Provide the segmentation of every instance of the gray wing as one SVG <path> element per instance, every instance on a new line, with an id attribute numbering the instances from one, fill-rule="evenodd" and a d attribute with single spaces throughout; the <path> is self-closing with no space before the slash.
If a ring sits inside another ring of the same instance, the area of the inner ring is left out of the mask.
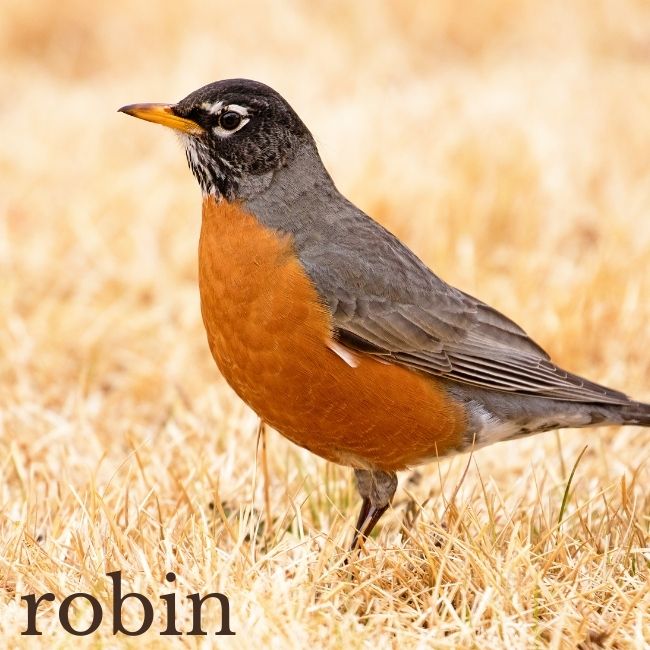
<path id="1" fill-rule="evenodd" d="M 335 335 L 340 342 L 354 350 L 433 375 L 494 390 L 534 395 L 560 400 L 621 404 L 629 400 L 624 394 L 599 385 L 560 369 L 550 361 L 549 355 L 515 323 L 484 303 L 448 285 L 429 270 L 415 255 L 390 233 L 363 215 L 366 219 L 355 218 L 353 224 L 343 222 L 343 228 L 355 229 L 355 237 L 347 241 L 364 242 L 364 250 L 354 250 L 342 240 L 334 247 L 304 246 L 300 254 L 305 267 L 332 315 Z"/>

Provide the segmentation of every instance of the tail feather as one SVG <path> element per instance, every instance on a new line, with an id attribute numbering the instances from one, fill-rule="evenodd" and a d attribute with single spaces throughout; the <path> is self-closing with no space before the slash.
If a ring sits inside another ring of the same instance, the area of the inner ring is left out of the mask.
<path id="1" fill-rule="evenodd" d="M 628 404 L 624 405 L 619 409 L 623 424 L 650 427 L 650 404 L 632 401 Z"/>

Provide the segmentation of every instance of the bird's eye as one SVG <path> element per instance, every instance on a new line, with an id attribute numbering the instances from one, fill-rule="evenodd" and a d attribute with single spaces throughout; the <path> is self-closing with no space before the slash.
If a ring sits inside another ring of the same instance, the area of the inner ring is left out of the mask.
<path id="1" fill-rule="evenodd" d="M 242 116 L 238 113 L 234 111 L 227 111 L 219 116 L 219 126 L 226 130 L 231 131 L 236 129 L 240 124 L 242 120 Z"/>

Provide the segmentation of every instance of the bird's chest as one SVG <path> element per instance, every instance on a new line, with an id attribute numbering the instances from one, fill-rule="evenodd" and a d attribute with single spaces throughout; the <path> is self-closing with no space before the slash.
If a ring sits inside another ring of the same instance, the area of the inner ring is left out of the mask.
<path id="1" fill-rule="evenodd" d="M 199 274 L 202 314 L 211 351 L 223 376 L 244 401 L 259 414 L 262 419 L 296 443 L 333 462 L 394 470 L 459 447 L 465 420 L 461 411 L 449 400 L 446 391 L 432 380 L 418 373 L 361 355 L 351 365 L 332 350 L 332 321 L 294 252 L 292 240 L 266 228 L 238 205 L 205 200 L 199 252 Z"/>
<path id="2" fill-rule="evenodd" d="M 199 278 L 202 314 L 211 351 L 224 377 L 246 402 L 263 416 L 267 402 L 280 400 L 290 384 L 303 385 L 313 371 L 312 363 L 315 348 L 324 350 L 331 333 L 330 318 L 294 253 L 291 238 L 266 228 L 238 205 L 206 199 L 203 206 L 203 217 L 199 250 Z"/>

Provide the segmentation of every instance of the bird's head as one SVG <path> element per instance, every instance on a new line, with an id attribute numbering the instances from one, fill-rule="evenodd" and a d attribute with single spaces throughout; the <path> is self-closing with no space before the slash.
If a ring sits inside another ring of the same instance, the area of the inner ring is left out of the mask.
<path id="1" fill-rule="evenodd" d="M 185 148 L 188 163 L 204 194 L 235 200 L 254 192 L 256 188 L 267 185 L 274 172 L 289 164 L 303 146 L 315 147 L 312 136 L 302 121 L 283 97 L 270 87 L 258 82 L 242 79 L 231 79 L 211 83 L 193 92 L 176 104 L 135 104 L 122 107 L 120 111 L 136 117 L 172 128 L 180 135 Z"/>

